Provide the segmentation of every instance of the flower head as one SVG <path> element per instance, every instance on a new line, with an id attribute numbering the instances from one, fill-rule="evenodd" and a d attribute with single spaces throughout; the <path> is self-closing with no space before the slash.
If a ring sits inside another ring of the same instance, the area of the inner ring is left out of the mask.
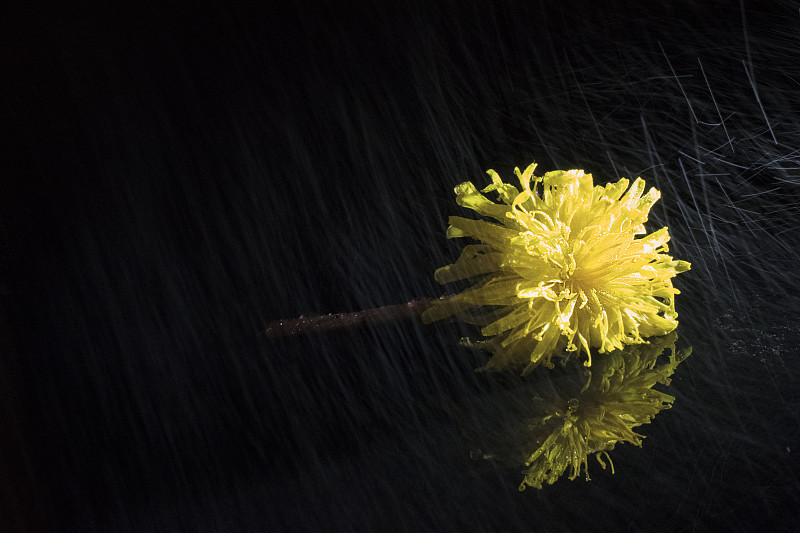
<path id="1" fill-rule="evenodd" d="M 493 183 L 481 191 L 468 181 L 455 188 L 458 204 L 499 222 L 450 217 L 447 238 L 470 237 L 482 243 L 467 245 L 456 263 L 436 270 L 435 277 L 440 284 L 461 280 L 476 280 L 475 285 L 458 294 L 436 301 L 422 316 L 427 323 L 455 315 L 483 327 L 480 332 L 491 339 L 470 344 L 494 352 L 487 369 L 527 363 L 526 373 L 542 363 L 552 367 L 551 358 L 564 351 L 588 354 L 587 366 L 591 364 L 591 348 L 603 353 L 628 345 L 646 342 L 644 338 L 668 333 L 678 325 L 673 297 L 680 292 L 672 286 L 672 277 L 691 268 L 686 261 L 677 261 L 667 254 L 669 237 L 666 226 L 648 235 L 644 227 L 650 209 L 661 195 L 654 187 L 644 194 L 645 181 L 638 177 L 629 188 L 627 178 L 605 186 L 594 186 L 592 176 L 580 170 L 555 171 L 534 177 L 535 163 L 522 172 L 516 169 L 522 190 L 503 182 L 494 170 L 488 171 Z M 495 191 L 500 198 L 497 204 L 482 194 Z"/>

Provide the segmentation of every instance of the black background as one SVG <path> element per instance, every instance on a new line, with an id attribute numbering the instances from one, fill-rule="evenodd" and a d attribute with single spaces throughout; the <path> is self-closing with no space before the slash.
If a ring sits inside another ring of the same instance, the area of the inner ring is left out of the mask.
<path id="1" fill-rule="evenodd" d="M 354 7 L 332 2 L 306 2 L 273 8 L 179 6 L 34 9 L 7 18 L 1 55 L 4 83 L 0 236 L 4 325 L 2 361 L 2 482 L 5 530 L 198 531 L 354 530 L 359 531 L 648 531 L 793 530 L 800 506 L 798 320 L 800 15 L 796 2 L 673 2 L 657 8 L 643 3 L 446 2 Z M 591 477 L 518 493 L 521 466 L 470 459 L 484 427 L 501 432 L 550 376 L 475 375 L 486 356 L 459 349 L 456 339 L 473 331 L 454 323 L 426 326 L 404 322 L 290 339 L 268 340 L 259 333 L 270 319 L 364 309 L 442 293 L 431 273 L 456 258 L 461 244 L 444 240 L 447 215 L 468 215 L 455 205 L 452 187 L 465 180 L 488 183 L 488 167 L 507 177 L 536 159 L 541 171 L 583 167 L 599 183 L 640 175 L 663 192 L 649 227 L 670 226 L 673 254 L 694 264 L 678 278 L 681 345 L 695 348 L 669 388 L 676 405 L 643 428 L 645 447 L 619 446 L 613 453 L 616 475 L 590 464 Z"/>

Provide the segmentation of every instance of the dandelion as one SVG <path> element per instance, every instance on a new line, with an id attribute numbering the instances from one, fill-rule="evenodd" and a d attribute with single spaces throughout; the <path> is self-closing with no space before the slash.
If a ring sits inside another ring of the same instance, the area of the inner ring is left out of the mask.
<path id="1" fill-rule="evenodd" d="M 481 243 L 466 245 L 457 261 L 434 272 L 436 281 L 443 284 L 465 279 L 476 283 L 462 292 L 433 302 L 421 317 L 426 324 L 453 316 L 481 326 L 481 334 L 490 339 L 467 344 L 493 352 L 487 370 L 527 364 L 524 374 L 543 364 L 552 368 L 551 357 L 585 353 L 590 366 L 592 348 L 603 354 L 631 344 L 645 343 L 647 337 L 663 335 L 675 329 L 678 324 L 674 296 L 680 292 L 672 285 L 672 277 L 691 268 L 688 262 L 673 259 L 668 253 L 669 230 L 665 227 L 647 235 L 644 224 L 652 207 L 661 195 L 654 187 L 645 194 L 645 181 L 639 177 L 629 186 L 627 178 L 605 186 L 594 186 L 592 176 L 580 170 L 555 171 L 534 177 L 535 163 L 522 172 L 515 168 L 522 190 L 503 182 L 495 170 L 488 171 L 493 183 L 480 192 L 472 182 L 464 182 L 455 188 L 457 203 L 497 222 L 450 216 L 447 238 L 471 237 Z M 493 202 L 482 193 L 497 193 L 500 202 Z"/>

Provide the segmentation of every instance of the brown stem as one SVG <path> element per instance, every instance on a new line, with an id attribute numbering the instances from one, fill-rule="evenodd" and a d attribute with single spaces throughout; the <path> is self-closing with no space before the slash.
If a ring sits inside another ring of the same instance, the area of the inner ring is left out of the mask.
<path id="1" fill-rule="evenodd" d="M 431 299 L 412 300 L 405 304 L 389 305 L 348 313 L 339 313 L 317 316 L 276 320 L 269 323 L 265 330 L 267 337 L 276 338 L 344 328 L 348 328 L 365 324 L 373 324 L 415 318 L 422 314 L 431 304 Z"/>

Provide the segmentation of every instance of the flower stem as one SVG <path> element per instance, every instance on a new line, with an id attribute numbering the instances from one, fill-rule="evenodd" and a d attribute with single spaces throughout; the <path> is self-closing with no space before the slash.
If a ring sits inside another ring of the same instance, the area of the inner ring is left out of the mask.
<path id="1" fill-rule="evenodd" d="M 432 299 L 423 299 L 413 300 L 404 304 L 389 305 L 348 313 L 338 313 L 307 317 L 302 316 L 297 318 L 276 320 L 269 323 L 264 331 L 268 338 L 278 338 L 324 331 L 354 327 L 366 324 L 374 324 L 415 318 L 422 314 L 431 304 Z"/>

